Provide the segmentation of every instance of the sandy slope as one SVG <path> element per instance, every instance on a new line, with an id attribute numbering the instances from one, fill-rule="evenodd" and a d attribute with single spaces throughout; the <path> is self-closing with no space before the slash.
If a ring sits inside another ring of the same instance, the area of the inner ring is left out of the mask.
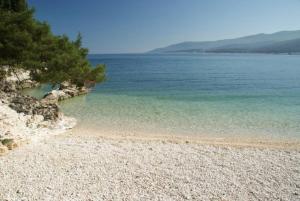
<path id="1" fill-rule="evenodd" d="M 101 138 L 64 135 L 66 136 L 55 136 L 45 141 L 24 146 L 0 158 L 0 200 L 133 200 L 290 200 L 300 200 L 300 150 L 291 150 L 260 148 L 236 148 L 228 146 L 205 145 L 189 143 L 172 143 L 161 141 L 107 139 Z"/>

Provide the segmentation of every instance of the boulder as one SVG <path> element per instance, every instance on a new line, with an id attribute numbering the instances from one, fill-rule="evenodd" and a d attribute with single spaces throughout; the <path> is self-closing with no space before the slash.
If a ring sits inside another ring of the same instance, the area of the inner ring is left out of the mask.
<path id="1" fill-rule="evenodd" d="M 73 97 L 70 94 L 66 93 L 66 89 L 64 90 L 53 90 L 45 95 L 42 100 L 42 101 L 50 103 L 57 103 L 59 101 L 70 98 L 71 97 Z"/>
<path id="2" fill-rule="evenodd" d="M 64 89 L 63 92 L 71 97 L 78 96 L 79 92 L 77 88 L 67 88 L 69 89 Z"/>
<path id="3" fill-rule="evenodd" d="M 28 80 L 24 80 L 20 82 L 17 86 L 17 89 L 21 90 L 22 89 L 31 88 L 39 86 L 39 83 L 38 82 L 27 79 Z"/>
<path id="4" fill-rule="evenodd" d="M 48 94 L 45 94 L 42 100 L 44 103 L 57 103 L 60 95 L 58 90 L 51 90 L 53 91 L 46 93 Z"/>
<path id="5" fill-rule="evenodd" d="M 12 93 L 17 91 L 16 87 L 16 83 L 7 81 L 5 80 L 1 80 L 0 83 L 0 91 L 2 91 L 6 93 Z"/>
<path id="6" fill-rule="evenodd" d="M 79 95 L 87 94 L 89 91 L 89 89 L 85 87 L 81 87 L 80 89 L 79 87 Z"/>
<path id="7" fill-rule="evenodd" d="M 19 113 L 23 113 L 26 115 L 39 115 L 43 116 L 44 120 L 56 120 L 59 116 L 60 115 L 59 108 L 57 104 L 50 101 L 40 101 L 34 97 L 26 96 L 19 94 L 12 98 L 12 99 L 9 105 L 9 107 L 13 109 Z"/>
<path id="8" fill-rule="evenodd" d="M 71 87 L 71 86 L 70 82 L 66 81 L 65 81 L 61 83 L 59 89 L 60 90 L 66 89 Z"/>
<path id="9" fill-rule="evenodd" d="M 42 100 L 43 102 L 52 103 L 56 103 L 59 101 L 71 98 L 77 96 L 81 95 L 86 94 L 89 92 L 89 89 L 85 87 L 76 87 L 75 85 L 71 85 L 67 83 L 63 83 L 65 84 L 61 84 L 60 88 L 57 90 L 53 90 L 45 95 Z"/>
<path id="10" fill-rule="evenodd" d="M 1 83 L 0 90 L 7 92 L 14 92 L 17 90 L 21 90 L 25 88 L 30 88 L 35 87 L 39 85 L 39 83 L 30 79 L 30 72 L 28 71 L 20 70 L 20 69 L 14 74 L 12 74 L 6 77 L 5 80 L 0 81 Z"/>

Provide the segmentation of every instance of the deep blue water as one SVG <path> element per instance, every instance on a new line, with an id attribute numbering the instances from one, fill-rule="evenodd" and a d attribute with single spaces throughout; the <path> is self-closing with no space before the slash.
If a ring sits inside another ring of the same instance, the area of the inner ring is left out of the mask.
<path id="1" fill-rule="evenodd" d="M 103 132 L 111 129 L 116 133 L 134 134 L 139 133 L 181 135 L 187 135 L 224 138 L 228 137 L 274 139 L 300 139 L 300 56 L 284 55 L 228 54 L 227 55 L 211 54 L 160 55 L 134 54 L 123 54 L 119 55 L 90 55 L 89 59 L 93 64 L 104 63 L 107 67 L 107 82 L 97 85 L 87 97 L 79 97 L 62 103 L 62 107 L 67 114 L 75 116 L 81 120 L 79 126 L 89 128 L 93 128 Z"/>

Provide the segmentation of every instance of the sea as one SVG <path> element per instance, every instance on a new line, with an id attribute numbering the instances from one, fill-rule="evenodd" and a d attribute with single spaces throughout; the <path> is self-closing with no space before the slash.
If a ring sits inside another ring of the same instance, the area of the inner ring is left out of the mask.
<path id="1" fill-rule="evenodd" d="M 77 129 L 86 133 L 98 133 L 104 135 L 108 133 L 125 136 L 129 135 L 162 136 L 187 136 L 204 138 L 231 139 L 281 140 L 300 140 L 300 55 L 248 54 L 100 54 L 87 56 L 93 65 L 100 64 L 106 64 L 107 77 L 105 82 L 97 84 L 88 95 L 78 97 L 60 102 L 60 107 L 66 115 L 75 117 L 78 121 Z M 50 87 L 44 86 L 26 93 L 40 97 Z"/>

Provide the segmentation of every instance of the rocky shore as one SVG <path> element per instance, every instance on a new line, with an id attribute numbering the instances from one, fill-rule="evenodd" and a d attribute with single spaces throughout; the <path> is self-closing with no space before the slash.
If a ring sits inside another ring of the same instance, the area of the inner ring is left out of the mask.
<path id="1" fill-rule="evenodd" d="M 39 83 L 30 79 L 30 73 L 27 71 L 19 69 L 15 74 L 11 74 L 10 76 L 6 77 L 5 81 L 9 83 L 10 84 L 10 88 L 12 88 L 16 90 L 21 90 L 27 88 L 31 88 L 39 86 Z"/>
<path id="2" fill-rule="evenodd" d="M 67 82 L 62 82 L 64 83 L 61 83 L 59 88 L 48 93 L 44 96 L 43 101 L 45 101 L 49 103 L 57 103 L 57 102 L 77 96 L 87 94 L 89 91 L 89 89 L 85 87 L 78 87 Z"/>
<path id="3" fill-rule="evenodd" d="M 58 104 L 54 101 L 47 98 L 41 100 L 19 93 L 18 88 L 15 81 L 9 79 L 1 81 L 0 86 L 0 153 L 1 155 L 25 142 L 34 141 L 48 136 L 48 135 L 61 133 L 75 126 L 76 120 L 72 118 L 66 117 L 60 112 Z"/>

